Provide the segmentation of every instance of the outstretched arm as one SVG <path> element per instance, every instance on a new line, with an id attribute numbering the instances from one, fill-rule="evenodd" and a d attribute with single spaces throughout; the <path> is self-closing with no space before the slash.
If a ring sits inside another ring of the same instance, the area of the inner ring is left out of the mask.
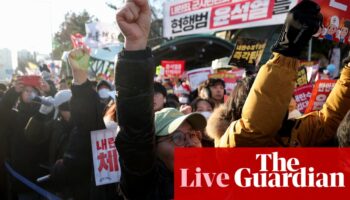
<path id="1" fill-rule="evenodd" d="M 120 185 L 121 192 L 129 199 L 148 199 L 156 180 L 156 169 L 155 164 L 156 160 L 155 151 L 155 138 L 153 106 L 153 78 L 155 73 L 155 69 L 150 49 L 146 49 L 147 41 L 150 25 L 150 9 L 147 0 L 136 0 L 132 1 L 128 1 L 123 8 L 117 15 L 117 22 L 125 38 L 125 50 L 119 54 L 118 61 L 116 65 L 116 73 L 115 82 L 117 93 L 117 115 L 120 128 L 116 141 L 116 146 L 120 155 L 120 159 L 122 174 Z"/>

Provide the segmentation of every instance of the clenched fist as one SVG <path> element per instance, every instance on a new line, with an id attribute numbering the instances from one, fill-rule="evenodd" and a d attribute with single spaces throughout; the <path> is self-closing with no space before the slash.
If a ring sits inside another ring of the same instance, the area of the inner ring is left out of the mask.
<path id="1" fill-rule="evenodd" d="M 90 59 L 89 52 L 87 49 L 77 48 L 79 49 L 74 49 L 70 51 L 68 58 L 68 61 L 72 69 L 74 81 L 74 84 L 80 85 L 80 84 L 84 83 L 87 79 L 89 63 L 89 57 Z"/>
<path id="2" fill-rule="evenodd" d="M 127 0 L 123 8 L 118 12 L 116 16 L 116 20 L 121 31 L 125 38 L 125 43 L 124 45 L 126 50 L 131 51 L 141 50 L 145 49 L 147 45 L 147 41 L 150 29 L 151 19 L 151 13 L 149 5 L 147 0 Z"/>

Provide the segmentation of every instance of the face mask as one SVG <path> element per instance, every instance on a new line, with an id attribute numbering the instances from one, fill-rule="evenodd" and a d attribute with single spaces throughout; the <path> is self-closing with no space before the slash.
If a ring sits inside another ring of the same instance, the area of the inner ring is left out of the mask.
<path id="1" fill-rule="evenodd" d="M 105 99 L 109 98 L 110 96 L 110 90 L 103 88 L 104 89 L 100 89 L 98 92 L 100 98 Z"/>
<path id="2" fill-rule="evenodd" d="M 208 111 L 203 111 L 205 112 L 200 112 L 206 119 L 210 119 L 208 118 L 210 117 L 212 113 Z"/>

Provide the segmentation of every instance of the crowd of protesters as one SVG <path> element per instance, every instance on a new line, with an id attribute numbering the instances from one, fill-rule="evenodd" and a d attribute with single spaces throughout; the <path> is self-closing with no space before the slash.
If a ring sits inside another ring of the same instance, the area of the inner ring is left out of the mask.
<path id="1" fill-rule="evenodd" d="M 4 166 L 5 162 L 25 178 L 64 199 L 174 199 L 174 149 L 178 147 L 310 147 L 331 146 L 350 147 L 350 113 L 350 55 L 344 60 L 341 75 L 322 109 L 305 115 L 297 111 L 293 95 L 299 64 L 300 54 L 311 37 L 319 31 L 322 20 L 319 6 L 312 1 L 304 0 L 290 11 L 280 37 L 272 48 L 271 58 L 256 73 L 250 74 L 238 81 L 234 89 L 230 94 L 226 94 L 224 81 L 220 79 L 210 79 L 204 82 L 193 92 L 189 91 L 186 81 L 168 82 L 155 82 L 155 67 L 151 50 L 146 46 L 150 28 L 151 13 L 147 0 L 128 1 L 115 17 L 125 39 L 125 46 L 116 63 L 114 84 L 102 79 L 97 84 L 88 79 L 87 67 L 90 53 L 85 49 L 75 49 L 70 52 L 68 60 L 72 69 L 73 81 L 71 85 L 67 79 L 63 79 L 56 85 L 51 81 L 47 71 L 43 70 L 40 85 L 34 85 L 21 79 L 14 80 L 10 85 L 0 85 L 0 199 L 44 199 L 17 179 L 9 175 Z M 107 128 L 119 130 L 114 143 L 118 151 L 121 170 L 121 178 L 119 183 L 97 186 L 95 182 L 92 156 L 90 132 Z M 49 179 L 41 183 L 36 182 L 37 178 L 50 174 Z"/>

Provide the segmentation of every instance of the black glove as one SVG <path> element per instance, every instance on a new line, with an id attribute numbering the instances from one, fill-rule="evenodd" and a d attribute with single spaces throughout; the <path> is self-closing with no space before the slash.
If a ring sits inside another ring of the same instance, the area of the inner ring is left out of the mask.
<path id="1" fill-rule="evenodd" d="M 350 50 L 349 53 L 347 57 L 346 56 L 342 62 L 343 66 L 345 67 L 346 66 L 350 66 L 349 63 L 350 65 Z"/>
<path id="2" fill-rule="evenodd" d="M 277 42 L 273 46 L 271 51 L 279 53 L 285 56 L 298 58 L 308 42 L 315 33 L 319 30 L 320 26 L 322 26 L 323 18 L 322 14 L 320 12 L 320 6 L 316 3 L 310 0 L 304 0 L 301 2 L 288 12 L 286 20 L 279 38 Z"/>

